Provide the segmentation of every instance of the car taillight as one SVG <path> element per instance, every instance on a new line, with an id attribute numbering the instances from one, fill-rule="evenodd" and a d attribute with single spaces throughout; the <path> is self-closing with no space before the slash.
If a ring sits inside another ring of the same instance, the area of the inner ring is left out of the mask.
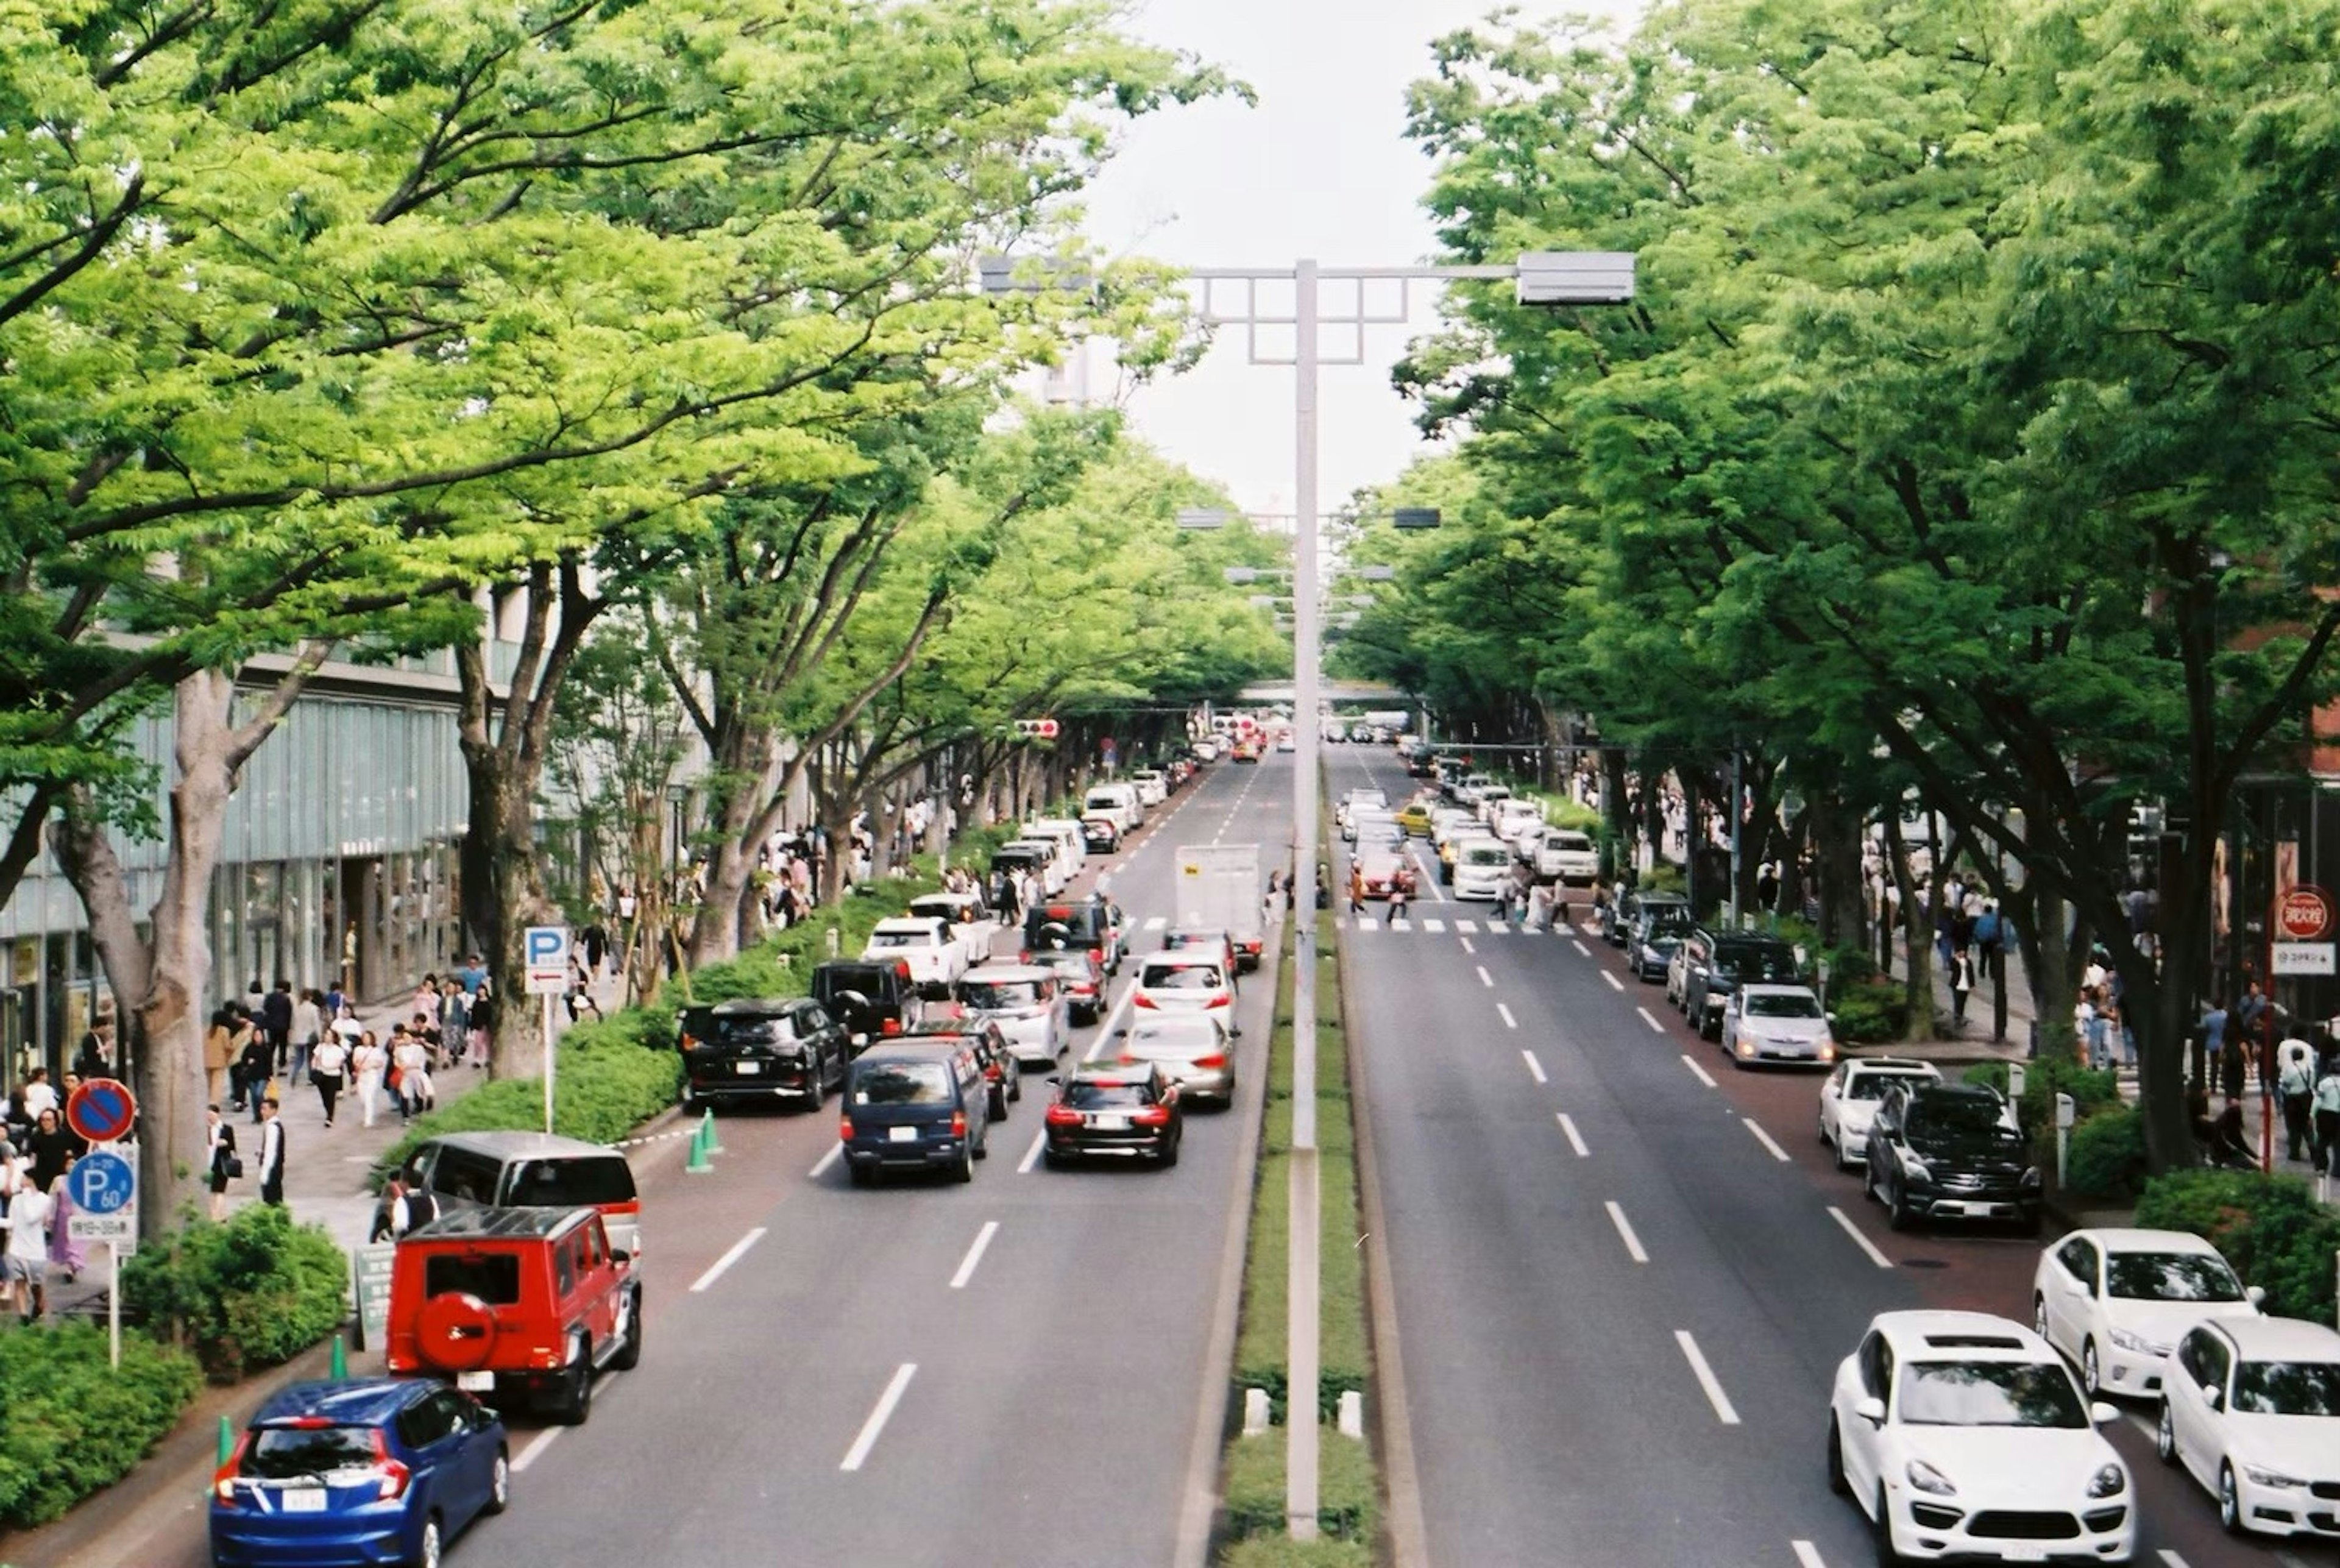
<path id="1" fill-rule="evenodd" d="M 963 1110 L 954 1110 L 949 1129 L 954 1137 L 965 1137 L 967 1128 L 967 1121 L 966 1114 Z"/>
<path id="2" fill-rule="evenodd" d="M 410 1484 L 411 1473 L 408 1466 L 390 1456 L 384 1434 L 377 1429 L 372 1434 L 380 1479 L 378 1501 L 392 1501 L 402 1495 Z"/>
<path id="3" fill-rule="evenodd" d="M 1082 1124 L 1083 1116 L 1079 1110 L 1067 1105 L 1056 1103 L 1047 1107 L 1044 1115 L 1045 1123 L 1051 1126 L 1076 1126 Z"/>
<path id="4" fill-rule="evenodd" d="M 996 1082 L 1004 1078 L 1004 1065 L 996 1058 L 985 1066 L 985 1075 L 987 1079 Z"/>
<path id="5" fill-rule="evenodd" d="M 897 1017 L 888 1017 L 880 1021 L 880 1034 L 888 1037 L 899 1036 L 903 1031 L 903 1022 Z"/>
<path id="6" fill-rule="evenodd" d="M 1030 949 L 1026 948 L 1019 951 L 1019 962 L 1026 964 L 1032 963 L 1033 954 Z"/>
<path id="7" fill-rule="evenodd" d="M 1227 1061 L 1226 1055 L 1219 1053 L 1215 1053 L 1195 1058 L 1194 1065 L 1197 1067 L 1215 1070 L 1225 1067 Z"/>
<path id="8" fill-rule="evenodd" d="M 1105 951 L 1103 946 L 1093 946 L 1088 950 L 1089 956 L 1096 961 L 1100 963 L 1104 962 Z"/>
<path id="9" fill-rule="evenodd" d="M 900 979 L 907 981 L 911 978 L 912 971 L 906 959 L 897 961 L 896 971 Z"/>
<path id="10" fill-rule="evenodd" d="M 1134 1005 L 1142 1007 L 1153 1008 L 1157 1006 L 1154 999 L 1142 991 L 1138 991 L 1134 997 Z"/>
<path id="11" fill-rule="evenodd" d="M 213 1486 L 214 1495 L 220 1502 L 234 1505 L 238 1501 L 235 1479 L 251 1442 L 251 1435 L 248 1431 L 239 1436 L 230 1456 L 215 1472 Z"/>
<path id="12" fill-rule="evenodd" d="M 1205 1008 L 1214 1008 L 1230 1006 L 1232 998 L 1224 992 L 1210 998 L 1205 1004 Z"/>
<path id="13" fill-rule="evenodd" d="M 1169 1107 L 1157 1105 L 1134 1114 L 1132 1117 L 1133 1123 L 1139 1126 L 1156 1126 L 1166 1125 L 1170 1115 Z"/>
<path id="14" fill-rule="evenodd" d="M 855 1126 L 851 1117 L 848 1116 L 840 1118 L 838 1128 L 838 1134 L 841 1142 L 850 1142 L 855 1135 Z"/>

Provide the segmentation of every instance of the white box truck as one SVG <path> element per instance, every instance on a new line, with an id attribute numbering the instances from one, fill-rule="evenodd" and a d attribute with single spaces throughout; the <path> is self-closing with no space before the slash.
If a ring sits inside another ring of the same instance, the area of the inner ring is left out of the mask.
<path id="1" fill-rule="evenodd" d="M 1260 962 L 1264 938 L 1264 886 L 1257 844 L 1188 845 L 1178 849 L 1174 925 L 1183 928 L 1218 928 L 1226 930 L 1234 943 L 1239 969 L 1255 969 Z"/>

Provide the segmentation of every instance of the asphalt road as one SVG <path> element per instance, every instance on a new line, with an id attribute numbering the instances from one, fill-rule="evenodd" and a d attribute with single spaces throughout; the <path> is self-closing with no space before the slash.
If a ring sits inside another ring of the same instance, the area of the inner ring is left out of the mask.
<path id="1" fill-rule="evenodd" d="M 1392 929 L 1382 907 L 1344 928 L 1353 1049 L 1363 1053 L 1429 1560 L 1443 1568 L 1851 1564 L 1874 1561 L 1862 1515 L 1825 1488 L 1823 1453 L 1829 1383 L 1872 1315 L 1899 1307 L 1954 1305 L 2028 1319 L 2030 1275 L 2040 1243 L 2009 1234 L 1889 1233 L 1853 1176 L 1835 1174 L 1815 1136 L 1818 1077 L 1804 1072 L 1737 1072 L 1593 935 L 1493 930 L 1491 904 L 1454 904 L 1429 876 L 1405 931 Z M 2224 1538 L 2208 1499 L 2154 1461 L 2141 1414 L 2108 1430 L 2136 1474 L 2142 1513 L 2138 1562 L 2164 1568 L 2297 1564 L 2309 1558 Z M 1370 779 L 1399 803 L 1413 786 L 1385 749 L 1327 748 L 1327 787 L 1334 795 Z"/>
<path id="2" fill-rule="evenodd" d="M 1272 990 L 1264 970 L 1243 987 L 1237 1111 L 1190 1116 L 1179 1166 L 1050 1171 L 1036 1157 L 1046 1085 L 1033 1077 L 970 1185 L 910 1180 L 856 1190 L 836 1159 L 836 1116 L 725 1114 L 713 1174 L 685 1176 L 682 1139 L 636 1152 L 646 1206 L 646 1349 L 639 1370 L 602 1377 L 590 1423 L 575 1429 L 513 1424 L 514 1505 L 454 1543 L 451 1563 L 610 1565 L 675 1562 L 708 1568 L 864 1563 L 1076 1565 L 1197 1562 L 1215 1470 L 1223 1383 L 1211 1360 L 1233 1325 L 1221 1312 L 1232 1224 L 1249 1192 L 1244 1126 L 1255 1124 Z M 1135 925 L 1135 949 L 1156 948 L 1171 906 L 1172 849 L 1187 842 L 1289 842 L 1290 761 L 1215 767 L 1155 811 L 1143 837 L 1117 857 L 1094 858 L 1076 892 L 1104 878 Z M 162 1568 L 203 1563 L 203 1513 L 191 1505 L 114 1557 Z M 1075 1057 L 1106 1045 L 1094 1027 L 1076 1031 Z M 1119 999 L 1135 972 L 1126 962 L 1111 992 Z"/>

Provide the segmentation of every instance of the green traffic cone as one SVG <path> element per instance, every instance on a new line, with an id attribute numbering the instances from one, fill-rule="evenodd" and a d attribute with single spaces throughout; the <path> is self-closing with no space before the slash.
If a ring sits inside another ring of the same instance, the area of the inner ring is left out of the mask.
<path id="1" fill-rule="evenodd" d="M 709 1157 L 706 1128 L 703 1126 L 692 1135 L 688 1162 L 686 1166 L 686 1174 L 708 1174 L 713 1169 Z"/>
<path id="2" fill-rule="evenodd" d="M 335 1335 L 332 1346 L 329 1376 L 335 1381 L 345 1381 L 349 1378 L 344 1335 Z"/>
<path id="3" fill-rule="evenodd" d="M 705 1152 L 710 1156 L 724 1152 L 711 1108 L 703 1113 L 700 1134 Z"/>

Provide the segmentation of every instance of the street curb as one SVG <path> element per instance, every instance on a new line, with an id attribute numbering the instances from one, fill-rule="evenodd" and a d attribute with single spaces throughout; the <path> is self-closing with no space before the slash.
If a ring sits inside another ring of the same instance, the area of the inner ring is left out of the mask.
<path id="1" fill-rule="evenodd" d="M 1368 1084 L 1363 1052 L 1347 1023 L 1360 1015 L 1353 1009 L 1348 934 L 1335 921 L 1334 936 L 1351 1102 L 1353 1151 L 1363 1227 L 1373 1245 L 1366 1248 L 1365 1288 L 1373 1363 L 1373 1411 L 1386 1508 L 1384 1533 L 1393 1568 L 1427 1568 L 1430 1562 L 1400 1344 L 1393 1275 L 1384 1243 L 1385 1223 L 1367 1098 Z"/>

